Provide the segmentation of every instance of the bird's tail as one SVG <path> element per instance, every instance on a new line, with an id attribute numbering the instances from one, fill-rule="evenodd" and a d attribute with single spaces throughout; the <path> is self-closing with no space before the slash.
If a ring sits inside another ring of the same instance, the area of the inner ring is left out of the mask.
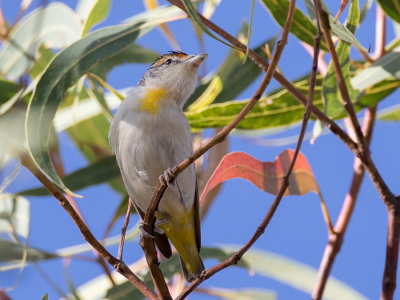
<path id="1" fill-rule="evenodd" d="M 188 272 L 188 271 L 183 260 L 182 260 L 181 256 L 179 256 L 182 269 L 182 272 L 186 281 L 188 282 L 192 282 L 193 281 L 200 276 L 200 275 L 205 269 L 203 262 L 199 254 L 198 256 L 198 266 L 199 266 L 196 272 Z"/>
<path id="2" fill-rule="evenodd" d="M 166 235 L 170 240 L 175 247 L 179 255 L 181 261 L 182 269 L 185 279 L 190 282 L 197 278 L 201 273 L 204 269 L 204 265 L 199 255 L 199 247 L 197 246 L 194 217 L 189 216 L 185 220 L 180 220 L 172 219 L 171 221 L 161 225 L 159 227 L 164 230 Z"/>

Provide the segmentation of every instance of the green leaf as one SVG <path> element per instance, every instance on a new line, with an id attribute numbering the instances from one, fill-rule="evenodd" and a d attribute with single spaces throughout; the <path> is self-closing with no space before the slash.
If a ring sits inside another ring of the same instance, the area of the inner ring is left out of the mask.
<path id="1" fill-rule="evenodd" d="M 387 16 L 388 16 L 392 19 L 398 23 L 400 23 L 400 4 L 398 0 L 377 0 L 378 3 Z"/>
<path id="2" fill-rule="evenodd" d="M 94 86 L 93 90 L 89 89 L 86 89 L 88 94 L 90 98 L 96 101 L 101 106 L 103 114 L 109 123 L 111 123 L 113 120 L 113 115 L 110 109 L 107 104 L 105 99 L 102 93 L 97 90 L 95 86 Z M 93 83 L 94 79 L 92 82 Z"/>
<path id="3" fill-rule="evenodd" d="M 222 103 L 231 100 L 233 100 L 237 97 L 252 83 L 258 78 L 262 71 L 252 60 L 247 60 L 243 65 L 241 55 L 235 50 L 231 50 L 215 75 L 220 77 L 222 85 L 222 90 L 218 93 L 212 103 Z M 213 76 L 199 86 L 191 96 L 184 106 L 184 111 L 197 100 L 206 90 L 210 85 L 213 79 Z M 277 36 L 269 39 L 259 45 L 254 51 L 261 56 L 266 59 L 268 58 L 263 49 L 266 43 L 271 51 L 274 49 L 277 40 Z"/>
<path id="4" fill-rule="evenodd" d="M 9 100 L 20 90 L 21 86 L 18 84 L 14 82 L 3 79 L 0 79 L 0 107 Z"/>
<path id="5" fill-rule="evenodd" d="M 75 85 L 80 78 L 97 63 L 118 53 L 141 36 L 149 31 L 156 25 L 165 21 L 165 18 L 145 18 L 145 14 L 143 19 L 139 19 L 135 23 L 113 26 L 95 31 L 57 54 L 41 78 L 33 95 L 28 108 L 26 121 L 27 143 L 32 157 L 38 166 L 53 182 L 67 193 L 72 193 L 63 183 L 53 169 L 48 152 L 48 132 L 58 107 L 67 89 Z"/>
<path id="6" fill-rule="evenodd" d="M 84 25 L 83 27 L 82 36 L 86 35 L 89 30 L 95 25 L 103 21 L 107 16 L 111 6 L 111 0 L 80 0 L 77 5 L 76 10 Z"/>
<path id="7" fill-rule="evenodd" d="M 90 69 L 90 72 L 96 74 L 105 80 L 106 80 L 106 76 L 109 71 L 114 67 L 128 63 L 144 63 L 149 64 L 155 61 L 156 58 L 160 56 L 160 54 L 136 44 L 133 43 L 129 45 L 119 53 L 110 58 L 109 58 Z"/>
<path id="8" fill-rule="evenodd" d="M 339 87 L 337 83 L 335 69 L 331 60 L 328 71 L 322 85 L 322 97 L 324 104 L 324 111 L 330 118 L 334 118 L 342 113 L 344 110 L 343 102 Z M 336 48 L 336 51 L 346 85 L 352 102 L 356 102 L 357 98 L 361 93 L 358 91 L 354 90 L 350 82 L 350 52 L 351 44 L 342 40 L 340 40 Z M 352 0 L 350 5 L 348 21 L 346 26 L 352 34 L 354 34 L 359 23 L 359 15 L 358 0 Z"/>
<path id="9" fill-rule="evenodd" d="M 118 178 L 121 176 L 119 168 L 116 162 L 115 156 L 110 156 L 105 158 L 86 167 L 80 169 L 69 174 L 63 178 L 64 183 L 69 186 L 71 190 L 76 191 L 90 186 L 99 184 L 107 182 L 112 179 Z M 41 188 L 26 190 L 19 193 L 19 195 L 32 196 L 45 196 L 50 194 L 44 187 L 39 187 Z"/>
<path id="10" fill-rule="evenodd" d="M 298 123 L 302 120 L 305 108 L 284 89 L 278 89 L 267 96 L 263 96 L 250 113 L 246 117 L 236 128 L 250 130 L 280 128 Z M 185 113 L 193 129 L 218 128 L 225 126 L 236 117 L 243 107 L 247 104 L 248 100 L 230 101 L 219 104 L 214 104 L 202 109 Z M 373 106 L 390 94 L 400 86 L 400 80 L 387 80 L 375 85 L 363 93 L 362 97 L 354 106 L 355 110 L 359 111 L 364 108 Z M 318 76 L 314 97 L 314 105 L 321 109 L 322 107 L 321 85 L 323 80 L 322 76 Z M 308 91 L 309 79 L 309 75 L 294 81 L 294 85 L 306 96 Z M 345 111 L 334 119 L 340 119 L 346 117 Z"/>
<path id="11" fill-rule="evenodd" d="M 378 83 L 393 76 L 400 77 L 400 46 L 397 46 L 393 51 L 388 53 L 381 58 L 376 61 L 370 66 L 362 70 L 351 79 L 351 83 L 355 89 L 362 91 L 370 86 Z"/>
<path id="12" fill-rule="evenodd" d="M 314 37 L 317 33 L 317 27 L 300 9 L 296 8 L 294 15 L 290 32 L 299 39 L 304 42 L 312 46 L 314 45 Z M 273 17 L 278 24 L 283 28 L 285 24 L 289 8 L 290 0 L 262 0 L 262 1 Z M 323 37 L 321 41 L 321 50 L 328 51 L 326 43 Z"/>
<path id="13" fill-rule="evenodd" d="M 384 121 L 399 121 L 400 119 L 400 104 L 398 104 L 393 106 L 392 106 L 383 110 L 378 112 L 378 119 Z"/>
<path id="14" fill-rule="evenodd" d="M 361 10 L 360 13 L 359 25 L 361 25 L 361 23 L 365 20 L 366 16 L 372 5 L 373 0 L 367 0 Z"/>
<path id="15" fill-rule="evenodd" d="M 208 28 L 202 21 L 197 12 L 196 6 L 190 1 L 192 0 L 181 0 L 184 5 L 188 13 L 191 17 L 207 35 L 229 47 L 241 51 L 241 49 L 234 46 L 225 42 L 212 33 Z"/>
<path id="16" fill-rule="evenodd" d="M 273 300 L 277 299 L 276 293 L 272 291 L 264 289 L 247 288 L 245 289 L 234 289 L 212 288 L 205 288 L 207 289 L 195 290 L 198 292 L 218 297 L 229 300 Z"/>
<path id="17" fill-rule="evenodd" d="M 27 15 L 18 22 L 9 33 L 9 41 L 3 43 L 0 53 L 0 74 L 6 75 L 9 79 L 14 80 L 30 69 L 34 64 L 38 48 L 44 43 L 49 44 L 54 49 L 59 49 L 69 45 L 76 41 L 80 38 L 81 25 L 78 17 L 75 12 L 66 5 L 62 3 L 57 2 L 50 4 L 44 8 L 38 8 Z M 37 28 L 33 34 L 32 28 Z"/>
<path id="18" fill-rule="evenodd" d="M 48 294 L 47 293 L 40 299 L 43 300 L 48 300 Z"/>
<path id="19" fill-rule="evenodd" d="M 284 126 L 290 125 L 301 120 L 305 110 L 304 106 L 298 102 L 295 98 L 285 90 L 278 90 L 270 95 L 263 97 L 249 113 L 242 122 L 238 123 L 237 129 L 261 129 Z M 248 99 L 241 101 L 230 101 L 219 104 L 214 104 L 200 110 L 186 113 L 189 123 L 193 129 L 216 128 L 225 126 L 234 119 L 247 103 Z M 301 90 L 305 96 L 308 90 L 308 79 L 304 79 L 296 82 L 294 85 Z M 321 108 L 322 102 L 320 92 L 314 93 L 314 104 Z M 317 85 L 321 85 L 322 79 L 318 78 Z"/>
<path id="20" fill-rule="evenodd" d="M 13 242 L 8 240 L 0 239 L 0 262 L 2 263 L 7 262 L 11 262 L 21 260 L 26 247 L 22 244 Z M 35 248 L 29 247 L 27 250 L 27 256 L 26 261 L 33 262 L 50 259 L 57 258 L 58 255 L 43 251 Z"/>
<path id="21" fill-rule="evenodd" d="M 27 239 L 29 235 L 30 221 L 30 204 L 28 200 L 22 196 L 18 196 L 10 194 L 0 194 L 0 233 L 6 233 L 11 236 L 15 236 L 17 235 L 26 239 Z"/>
<path id="22" fill-rule="evenodd" d="M 30 71 L 32 78 L 35 78 L 43 72 L 46 68 L 54 56 L 54 53 L 48 48 L 47 48 L 45 44 L 42 44 L 38 50 L 38 56 L 36 59 L 35 63 Z"/>
<path id="23" fill-rule="evenodd" d="M 351 44 L 355 47 L 359 49 L 364 52 L 368 52 L 368 50 L 362 46 L 351 31 L 338 21 L 335 23 L 334 21 L 335 19 L 324 6 L 325 12 L 326 10 L 329 14 L 329 20 L 330 26 L 332 33 L 339 37 L 342 40 Z M 314 4 L 312 0 L 304 0 L 308 11 L 311 17 L 315 22 L 315 13 Z M 358 8 L 358 3 L 357 5 L 357 10 Z M 358 20 L 357 23 L 358 25 Z"/>
<path id="24" fill-rule="evenodd" d="M 249 264 L 251 268 L 256 274 L 268 277 L 295 288 L 306 293 L 311 294 L 317 279 L 317 270 L 309 266 L 291 259 L 287 257 L 262 250 L 258 250 L 250 249 L 243 257 Z M 329 300 L 366 300 L 367 298 L 362 295 L 357 291 L 348 285 L 338 280 L 331 276 L 328 281 L 324 294 L 324 299 Z M 238 251 L 239 247 L 223 247 L 232 251 Z"/>
<path id="25" fill-rule="evenodd" d="M 255 4 L 255 0 L 252 0 L 251 7 L 251 11 L 249 21 L 248 32 L 247 36 L 248 38 L 246 52 L 246 56 L 245 60 L 247 59 L 250 47 L 251 34 L 252 24 L 254 8 Z"/>

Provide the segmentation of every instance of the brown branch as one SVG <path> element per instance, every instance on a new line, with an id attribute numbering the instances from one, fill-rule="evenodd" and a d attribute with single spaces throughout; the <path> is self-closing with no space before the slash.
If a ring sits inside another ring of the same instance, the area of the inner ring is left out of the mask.
<path id="1" fill-rule="evenodd" d="M 0 287 L 0 300 L 11 300 L 11 299 Z"/>
<path id="2" fill-rule="evenodd" d="M 400 198 L 397 196 L 397 205 L 394 205 L 388 208 L 388 228 L 387 239 L 386 256 L 385 265 L 382 283 L 381 300 L 392 300 L 394 296 L 395 288 L 396 290 L 398 260 L 399 250 L 400 226 Z"/>
<path id="3" fill-rule="evenodd" d="M 359 191 L 365 174 L 365 167 L 358 158 L 355 158 L 353 169 L 354 171 L 350 189 L 344 200 L 340 214 L 334 228 L 334 234 L 330 234 L 328 238 L 328 243 L 325 249 L 318 273 L 318 278 L 313 290 L 312 297 L 313 300 L 322 299 L 323 292 L 331 270 L 336 257 L 341 248 L 343 241 L 344 235 L 346 231 L 354 209 Z M 374 107 L 366 110 L 363 123 L 363 130 L 369 144 L 372 137 L 372 132 L 375 120 L 376 112 L 376 107 Z"/>
<path id="4" fill-rule="evenodd" d="M 311 107 L 312 114 L 318 119 L 339 138 L 342 142 L 346 144 L 353 153 L 357 154 L 358 150 L 356 143 L 332 120 L 328 117 L 319 109 L 314 104 Z M 241 49 L 245 54 L 247 47 L 231 35 L 215 24 L 198 13 L 200 18 L 206 26 L 222 37 L 236 47 Z M 281 74 L 278 71 L 273 74 L 274 79 L 278 81 L 292 96 L 306 107 L 307 102 L 307 98 L 289 81 Z M 267 71 L 269 65 L 268 61 L 249 48 L 249 58 L 259 66 L 263 71 Z M 166 0 L 169 2 L 186 12 L 186 9 L 180 0 Z"/>
<path id="5" fill-rule="evenodd" d="M 27 154 L 20 155 L 21 164 L 27 168 L 58 201 L 71 217 L 81 232 L 84 238 L 108 263 L 114 267 L 116 271 L 126 278 L 147 297 L 152 300 L 157 300 L 158 298 L 154 291 L 150 288 L 133 273 L 126 265 L 123 261 L 120 261 L 108 252 L 104 247 L 93 235 L 87 226 L 65 197 L 53 184 L 37 167 Z"/>
<path id="6" fill-rule="evenodd" d="M 199 278 L 192 282 L 177 299 L 178 300 L 184 299 L 200 284 L 218 272 L 232 265 L 236 265 L 242 257 L 253 245 L 264 232 L 279 205 L 281 200 L 289 185 L 289 179 L 291 174 L 301 147 L 307 127 L 308 122 L 311 112 L 311 107 L 314 95 L 318 65 L 318 58 L 322 34 L 318 23 L 318 33 L 314 40 L 315 40 L 313 61 L 308 96 L 306 111 L 304 115 L 300 134 L 292 162 L 277 195 L 275 199 L 263 220 L 252 237 L 239 251 L 234 253 L 230 258 L 211 268 L 204 271 Z M 289 31 L 290 27 L 286 25 L 293 16 L 295 5 L 295 1 L 291 1 L 289 10 L 287 23 L 285 25 L 285 30 Z M 273 65 L 273 59 L 270 64 Z M 278 46 L 276 51 L 279 51 Z"/>
<path id="7" fill-rule="evenodd" d="M 342 13 L 346 7 L 349 1 L 350 0 L 342 0 L 341 5 L 334 20 L 334 23 L 336 23 Z"/>

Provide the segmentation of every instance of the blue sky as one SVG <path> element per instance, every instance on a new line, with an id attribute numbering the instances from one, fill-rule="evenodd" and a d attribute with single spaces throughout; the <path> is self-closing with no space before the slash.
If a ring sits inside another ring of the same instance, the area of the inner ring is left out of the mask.
<path id="1" fill-rule="evenodd" d="M 386 209 L 367 175 L 361 189 L 355 211 L 346 234 L 342 249 L 336 260 L 331 275 L 349 285 L 371 300 L 379 298 L 385 256 L 387 221 Z M 301 197 L 297 196 L 285 197 L 267 230 L 254 247 L 278 253 L 318 269 L 327 240 L 327 230 L 322 215 L 317 195 L 309 194 Z M 259 190 L 247 181 L 238 179 L 226 182 L 202 225 L 202 245 L 231 244 L 244 245 L 252 235 L 275 197 Z M 331 218 L 335 222 L 350 184 L 352 176 L 353 155 L 333 134 L 320 137 L 313 146 L 307 141 L 303 142 L 302 151 L 308 159 L 327 204 Z M 31 245 L 49 251 L 84 242 L 82 236 L 70 218 L 52 197 L 31 197 Z M 398 194 L 398 170 L 400 166 L 397 150 L 400 146 L 400 123 L 389 123 L 377 122 L 372 139 L 372 156 L 383 177 L 394 193 Z M 84 198 L 77 201 L 92 232 L 100 239 L 120 200 L 120 196 L 105 184 L 80 191 Z M 249 275 L 247 271 L 237 268 L 232 268 L 216 275 L 201 286 L 234 288 L 245 287 L 257 287 L 276 291 L 279 299 L 310 299 L 309 295 L 266 277 Z M 232 34 L 238 31 L 243 21 L 249 18 L 251 1 L 223 0 L 211 20 Z M 290 39 L 279 64 L 285 77 L 293 80 L 309 72 L 312 60 L 293 35 Z M 18 288 L 8 294 L 14 299 L 39 299 L 47 292 L 52 300 L 60 297 L 40 276 L 33 267 L 28 267 L 24 271 Z M 252 47 L 277 33 L 280 29 L 260 3 L 256 2 L 253 22 Z M 294 149 L 295 145 L 280 147 L 258 147 L 239 137 L 232 136 L 229 151 L 243 151 L 262 161 L 273 161 L 278 154 L 288 148 Z M 135 85 L 148 67 L 147 65 L 125 65 L 110 72 L 109 83 L 119 89 Z M 114 0 L 108 19 L 99 26 L 113 25 L 144 10 L 142 1 Z M 200 53 L 189 20 L 181 20 L 169 24 L 184 52 L 191 53 Z M 61 153 L 68 173 L 88 164 L 65 132 L 60 134 Z M 103 271 L 96 265 L 88 262 L 72 261 L 71 274 L 75 285 L 79 286 Z M 230 49 L 205 35 L 206 50 L 208 54 L 207 71 L 211 71 L 219 66 Z M 356 34 L 358 40 L 366 47 L 371 44 L 374 51 L 375 2 L 363 24 Z M 138 40 L 138 43 L 161 53 L 172 50 L 157 29 Z M 64 291 L 68 291 L 60 260 L 40 263 L 42 267 Z M 38 182 L 26 170 L 22 170 L 7 192 L 15 192 L 27 187 L 38 186 Z M 142 253 L 137 242 L 131 242 L 126 246 L 124 254 L 125 260 L 130 263 L 141 257 Z M 7 20 L 13 20 L 17 14 L 20 1 L 2 1 L 2 7 Z M 0 287 L 13 286 L 18 276 L 17 272 L 0 273 Z M 400 92 L 397 91 L 379 104 L 379 110 L 397 103 Z M 260 77 L 237 99 L 243 99 L 251 96 L 261 81 Z M 338 11 L 339 1 L 325 0 L 332 12 Z M 290 136 L 298 133 L 299 127 L 276 136 Z M 394 37 L 390 19 L 388 21 L 388 42 Z M 121 225 L 119 221 L 110 235 L 118 235 Z M 75 9 L 77 0 L 61 1 Z M 273 80 L 267 92 L 280 86 Z M 0 180 L 11 170 L 12 162 L 1 175 Z M 303 1 L 298 1 L 298 7 L 306 11 Z M 205 299 L 203 295 L 194 295 L 190 299 Z M 30 9 L 36 8 L 40 1 L 35 0 Z M 206 267 L 210 267 L 215 261 L 206 261 Z M 112 254 L 117 254 L 117 247 L 111 247 Z M 358 53 L 352 50 L 352 57 L 358 58 Z M 340 20 L 345 21 L 346 10 Z M 399 291 L 396 299 L 400 299 Z"/>

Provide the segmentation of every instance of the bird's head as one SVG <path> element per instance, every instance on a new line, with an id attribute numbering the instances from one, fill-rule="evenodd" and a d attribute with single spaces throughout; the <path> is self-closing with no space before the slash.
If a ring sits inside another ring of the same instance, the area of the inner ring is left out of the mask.
<path id="1" fill-rule="evenodd" d="M 163 55 L 156 59 L 156 60 L 142 77 L 138 85 L 154 89 L 165 89 L 168 94 L 181 104 L 183 105 L 194 90 L 197 82 L 198 72 L 199 67 L 208 56 L 208 54 L 204 53 L 196 55 L 189 55 L 180 51 L 171 51 L 170 53 Z"/>

